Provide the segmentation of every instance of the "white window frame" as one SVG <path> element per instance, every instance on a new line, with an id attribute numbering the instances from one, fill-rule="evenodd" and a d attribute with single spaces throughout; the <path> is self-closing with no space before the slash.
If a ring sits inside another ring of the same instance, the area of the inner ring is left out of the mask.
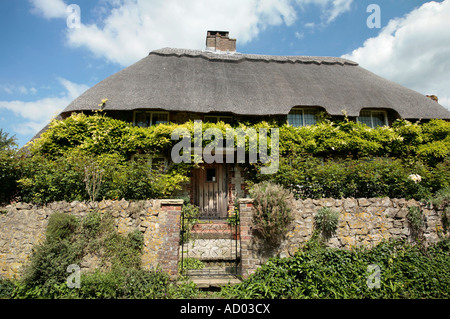
<path id="1" fill-rule="evenodd" d="M 387 111 L 383 110 L 369 109 L 364 109 L 360 111 L 360 115 L 362 111 L 363 112 L 370 112 L 371 125 L 368 127 L 372 128 L 376 128 L 376 126 L 374 126 L 373 117 L 373 113 L 382 113 L 383 115 L 384 121 L 384 125 L 382 126 L 389 126 L 388 123 Z M 357 117 L 357 122 L 360 123 L 368 125 L 367 124 L 360 121 L 360 116 Z"/>
<path id="2" fill-rule="evenodd" d="M 216 123 L 222 121 L 226 123 L 228 122 L 224 121 L 225 118 L 231 122 L 233 118 L 232 116 L 213 115 L 205 115 L 204 117 L 204 121 L 207 122 L 211 122 L 206 118 L 213 118 L 217 119 L 217 121 L 213 123 Z"/>
<path id="3" fill-rule="evenodd" d="M 157 125 L 162 123 L 154 124 L 153 121 L 153 115 L 156 114 L 166 114 L 167 116 L 167 124 L 169 121 L 169 112 L 163 111 L 146 111 L 144 110 L 142 111 L 137 110 L 133 112 L 133 125 L 136 125 L 136 113 L 145 113 L 150 114 L 150 125 L 148 126 L 152 126 Z"/>
<path id="4" fill-rule="evenodd" d="M 290 114 L 292 110 L 293 111 L 302 111 L 302 122 L 300 126 L 294 126 L 293 124 L 289 123 L 289 114 L 288 115 L 286 120 L 289 126 L 300 127 L 311 126 L 317 124 L 317 115 L 319 112 L 319 110 L 312 108 L 307 108 L 295 107 L 291 109 Z M 315 113 L 316 119 L 316 123 L 306 125 L 305 120 L 305 111 L 312 111 Z"/>

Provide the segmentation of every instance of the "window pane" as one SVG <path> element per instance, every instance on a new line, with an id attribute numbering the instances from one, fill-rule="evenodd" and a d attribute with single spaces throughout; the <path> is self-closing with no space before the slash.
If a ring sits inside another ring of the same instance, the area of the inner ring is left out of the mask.
<path id="1" fill-rule="evenodd" d="M 372 112 L 372 115 L 373 127 L 382 126 L 386 125 L 385 120 L 385 116 L 384 112 Z"/>
<path id="2" fill-rule="evenodd" d="M 295 127 L 303 126 L 303 119 L 302 110 L 291 110 L 287 117 L 288 121 L 289 124 Z"/>
<path id="3" fill-rule="evenodd" d="M 219 117 L 219 121 L 223 121 L 222 122 L 230 124 L 232 121 L 232 117 L 226 116 L 222 117 Z"/>
<path id="4" fill-rule="evenodd" d="M 213 169 L 207 169 L 206 174 L 206 181 L 209 182 L 215 182 L 216 180 L 216 171 L 213 167 Z"/>
<path id="5" fill-rule="evenodd" d="M 308 126 L 309 125 L 315 125 L 317 122 L 316 111 L 312 110 L 304 110 L 304 125 Z"/>
<path id="6" fill-rule="evenodd" d="M 148 113 L 144 112 L 136 112 L 135 115 L 135 125 L 141 127 L 148 127 L 150 123 L 150 118 Z"/>
<path id="7" fill-rule="evenodd" d="M 371 112 L 369 111 L 361 111 L 360 116 L 358 118 L 358 122 L 368 125 L 370 127 L 372 127 Z"/>
<path id="8" fill-rule="evenodd" d="M 166 168 L 166 161 L 164 157 L 153 157 L 151 160 L 152 171 L 153 170 L 160 171 L 164 171 Z"/>
<path id="9" fill-rule="evenodd" d="M 166 113 L 152 113 L 152 125 L 163 124 L 168 122 L 168 114 Z"/>
<path id="10" fill-rule="evenodd" d="M 205 122 L 213 123 L 217 123 L 218 121 L 218 117 L 214 116 L 205 116 L 204 119 Z"/>

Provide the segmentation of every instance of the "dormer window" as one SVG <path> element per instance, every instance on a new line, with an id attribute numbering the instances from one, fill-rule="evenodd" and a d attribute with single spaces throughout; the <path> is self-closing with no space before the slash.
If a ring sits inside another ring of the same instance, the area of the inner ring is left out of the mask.
<path id="1" fill-rule="evenodd" d="M 356 118 L 359 123 L 367 124 L 366 125 L 372 128 L 375 128 L 381 126 L 387 126 L 388 124 L 387 116 L 387 112 L 383 110 L 364 110 L 360 112 L 360 116 Z"/>
<path id="2" fill-rule="evenodd" d="M 317 123 L 317 115 L 318 111 L 314 109 L 304 108 L 293 108 L 287 117 L 288 124 L 295 127 L 314 125 Z"/>
<path id="3" fill-rule="evenodd" d="M 168 112 L 156 111 L 135 111 L 134 114 L 134 122 L 133 120 L 134 125 L 141 127 L 147 127 L 155 125 L 167 123 L 169 119 L 169 114 Z"/>

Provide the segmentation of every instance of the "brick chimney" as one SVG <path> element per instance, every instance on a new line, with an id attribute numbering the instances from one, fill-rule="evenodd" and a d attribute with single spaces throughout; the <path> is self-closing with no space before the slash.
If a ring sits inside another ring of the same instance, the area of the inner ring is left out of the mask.
<path id="1" fill-rule="evenodd" d="M 229 39 L 229 31 L 207 31 L 206 44 L 206 49 L 211 51 L 220 52 L 236 52 L 236 39 Z"/>

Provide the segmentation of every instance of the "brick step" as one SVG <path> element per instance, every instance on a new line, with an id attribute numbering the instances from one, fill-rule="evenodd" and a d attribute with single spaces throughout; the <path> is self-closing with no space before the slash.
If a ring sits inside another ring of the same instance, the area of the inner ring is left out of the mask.
<path id="1" fill-rule="evenodd" d="M 197 232 L 206 231 L 226 231 L 231 232 L 232 228 L 231 225 L 225 222 L 215 222 L 213 223 L 198 223 L 194 224 L 191 231 Z"/>
<path id="2" fill-rule="evenodd" d="M 239 234 L 233 233 L 235 232 L 231 233 L 230 231 L 191 231 L 190 236 L 191 239 L 225 239 L 234 240 L 239 239 Z"/>
<path id="3" fill-rule="evenodd" d="M 194 224 L 190 232 L 191 238 L 198 239 L 238 239 L 240 234 L 236 234 L 236 228 L 223 221 L 214 221 L 216 222 L 200 223 Z"/>

